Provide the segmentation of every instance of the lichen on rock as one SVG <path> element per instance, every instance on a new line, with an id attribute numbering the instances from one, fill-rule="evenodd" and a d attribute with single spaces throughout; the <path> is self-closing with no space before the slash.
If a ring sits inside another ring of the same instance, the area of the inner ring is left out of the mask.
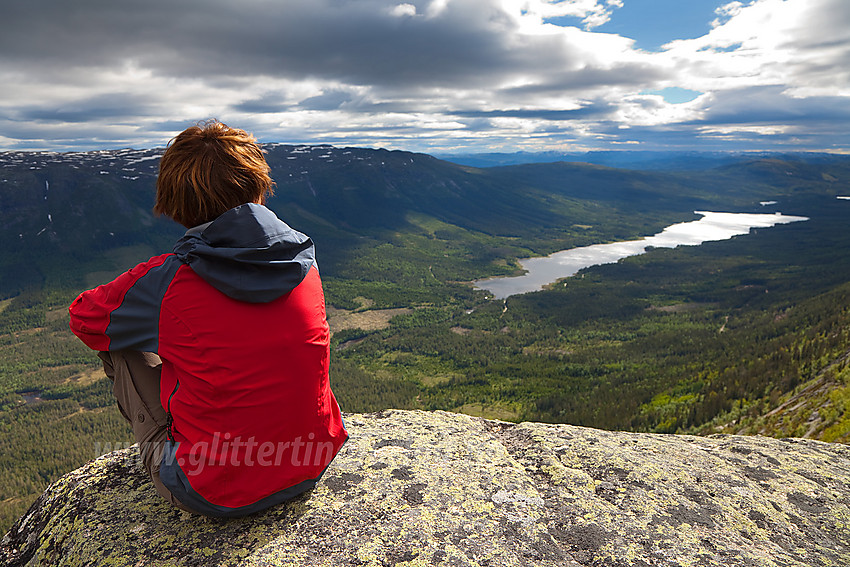
<path id="1" fill-rule="evenodd" d="M 381 566 L 478 565 L 607 566 L 850 565 L 850 447 L 807 440 L 733 436 L 702 437 L 611 432 L 566 425 L 497 422 L 449 412 L 393 411 L 345 416 L 351 437 L 314 491 L 263 513 L 242 519 L 218 520 L 179 512 L 159 498 L 135 461 L 136 447 L 110 453 L 65 476 L 52 485 L 1 541 L 0 560 L 4 565 L 212 566 L 343 565 Z"/>

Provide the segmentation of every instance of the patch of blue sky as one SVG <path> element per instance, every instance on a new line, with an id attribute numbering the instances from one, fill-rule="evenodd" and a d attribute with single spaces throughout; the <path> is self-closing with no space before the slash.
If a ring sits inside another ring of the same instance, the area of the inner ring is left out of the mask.
<path id="1" fill-rule="evenodd" d="M 667 103 L 674 104 L 679 104 L 689 102 L 695 99 L 703 93 L 698 91 L 691 90 L 678 87 L 669 87 L 661 90 L 643 91 L 639 94 L 661 95 Z"/>
<path id="2" fill-rule="evenodd" d="M 591 30 L 596 32 L 611 33 L 635 40 L 636 47 L 646 51 L 660 51 L 663 45 L 677 39 L 690 39 L 703 36 L 710 31 L 712 22 L 718 18 L 715 11 L 718 7 L 727 4 L 729 0 L 623 0 L 622 6 L 611 10 L 609 21 Z M 581 18 L 566 16 L 546 19 L 548 23 L 564 26 L 584 27 Z"/>
<path id="3" fill-rule="evenodd" d="M 726 47 L 716 47 L 718 46 L 706 47 L 700 48 L 699 51 L 703 51 L 724 52 L 732 52 L 737 50 L 741 48 L 742 43 L 738 42 L 738 43 L 733 44 Z"/>
<path id="4" fill-rule="evenodd" d="M 584 28 L 583 19 L 579 17 L 573 16 L 558 16 L 560 17 L 544 18 L 544 22 L 562 27 L 569 27 Z"/>

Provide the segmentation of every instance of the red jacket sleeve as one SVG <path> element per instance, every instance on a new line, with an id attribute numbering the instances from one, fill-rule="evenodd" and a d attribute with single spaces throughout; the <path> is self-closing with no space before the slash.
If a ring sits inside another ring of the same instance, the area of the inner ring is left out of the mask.
<path id="1" fill-rule="evenodd" d="M 129 349 L 154 351 L 157 343 L 157 331 L 161 299 L 170 280 L 178 266 L 163 270 L 164 264 L 170 259 L 175 259 L 171 253 L 152 258 L 124 273 L 113 281 L 84 292 L 77 297 L 69 308 L 70 316 L 70 327 L 73 333 L 92 349 L 100 351 Z"/>

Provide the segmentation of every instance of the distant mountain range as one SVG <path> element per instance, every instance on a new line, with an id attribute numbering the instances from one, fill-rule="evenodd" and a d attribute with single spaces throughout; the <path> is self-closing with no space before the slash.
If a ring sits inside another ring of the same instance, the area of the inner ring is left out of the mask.
<path id="1" fill-rule="evenodd" d="M 492 152 L 461 154 L 435 154 L 440 158 L 454 163 L 476 167 L 488 167 L 534 163 L 569 162 L 580 162 L 619 168 L 642 170 L 696 170 L 717 167 L 744 161 L 750 161 L 760 159 L 776 159 L 825 163 L 845 160 L 845 156 L 839 154 L 811 152 L 801 153 L 749 152 L 651 151 L 614 150 L 610 151 L 567 152 Z"/>
<path id="2" fill-rule="evenodd" d="M 671 214 L 687 215 L 694 209 L 712 207 L 757 207 L 758 201 L 794 194 L 795 183 L 806 181 L 808 190 L 837 191 L 833 180 L 850 168 L 850 158 L 835 156 L 768 157 L 701 155 L 668 156 L 610 152 L 583 156 L 622 163 L 642 157 L 645 165 L 668 159 L 691 166 L 672 171 L 617 169 L 596 164 L 559 162 L 476 168 L 417 153 L 356 148 L 270 144 L 265 147 L 276 185 L 276 195 L 269 203 L 288 223 L 312 235 L 324 251 L 325 267 L 331 274 L 346 257 L 345 251 L 365 237 L 379 242 L 386 232 L 408 230 L 411 215 L 423 215 L 462 229 L 498 236 L 521 238 L 532 249 L 546 250 L 571 241 L 564 236 L 565 228 L 576 224 L 608 227 L 586 235 L 585 241 L 604 241 L 641 228 L 633 216 L 640 212 L 648 226 Z M 76 285 L 77 273 L 80 265 L 93 262 L 107 249 L 142 244 L 165 251 L 182 229 L 166 219 L 157 219 L 151 214 L 160 149 L 122 150 L 74 153 L 0 152 L 0 296 L 7 296 L 22 288 L 51 281 Z M 697 169 L 697 164 L 722 166 Z"/>

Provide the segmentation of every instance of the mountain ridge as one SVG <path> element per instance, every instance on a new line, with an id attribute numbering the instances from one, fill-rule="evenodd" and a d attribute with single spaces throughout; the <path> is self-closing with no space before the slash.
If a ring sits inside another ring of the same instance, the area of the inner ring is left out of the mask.
<path id="1" fill-rule="evenodd" d="M 810 161 L 814 160 L 823 161 L 840 160 L 845 154 L 840 153 L 818 152 L 706 151 L 597 150 L 582 152 L 487 152 L 463 154 L 439 153 L 437 157 L 455 163 L 477 167 L 486 167 L 551 162 L 582 162 L 627 169 L 648 170 L 691 170 L 712 168 L 735 162 L 780 155 L 783 159 Z"/>
<path id="2" fill-rule="evenodd" d="M 520 240 L 530 253 L 548 253 L 559 249 L 649 234 L 675 219 L 682 220 L 693 210 L 715 206 L 752 207 L 759 200 L 777 197 L 776 184 L 782 182 L 782 191 L 793 195 L 795 183 L 803 181 L 828 189 L 831 181 L 850 171 L 850 159 L 834 163 L 817 178 L 815 167 L 801 163 L 763 167 L 758 162 L 699 172 L 630 171 L 589 164 L 563 163 L 523 165 L 481 169 L 458 165 L 425 154 L 371 149 L 270 144 L 265 147 L 278 193 L 268 203 L 286 220 L 318 240 L 327 239 L 330 256 L 325 267 L 333 272 L 346 255 L 333 252 L 351 246 L 352 236 L 383 240 L 387 231 L 410 230 L 409 215 L 420 214 L 452 226 L 498 238 Z M 39 286 L 62 275 L 45 273 L 50 262 L 94 262 L 96 255 L 116 247 L 144 244 L 164 249 L 180 233 L 179 228 L 151 214 L 160 147 L 155 149 L 57 153 L 0 152 L 0 296 L 7 297 L 26 286 Z M 590 231 L 570 228 L 575 225 L 599 225 Z"/>

